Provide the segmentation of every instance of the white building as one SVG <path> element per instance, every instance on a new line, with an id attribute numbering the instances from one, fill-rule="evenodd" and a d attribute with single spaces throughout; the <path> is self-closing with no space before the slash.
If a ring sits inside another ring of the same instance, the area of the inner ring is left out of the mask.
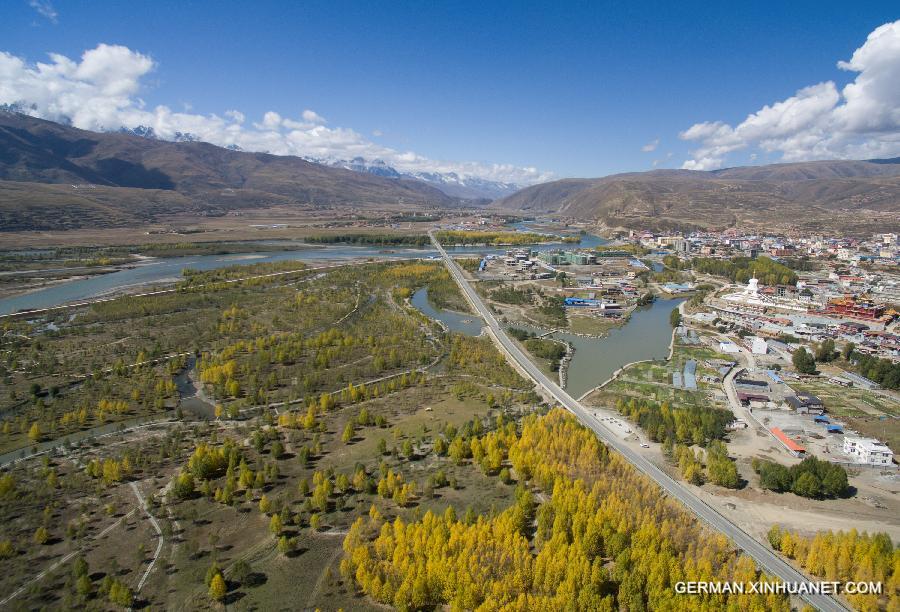
<path id="1" fill-rule="evenodd" d="M 738 346 L 732 342 L 720 341 L 719 346 L 719 352 L 723 353 L 732 354 L 741 352 Z"/>
<path id="2" fill-rule="evenodd" d="M 768 350 L 768 344 L 766 340 L 757 336 L 752 338 L 751 346 L 750 346 L 752 354 L 761 355 L 767 354 Z"/>
<path id="3" fill-rule="evenodd" d="M 856 462 L 865 464 L 878 466 L 883 465 L 887 466 L 892 464 L 893 456 L 893 452 L 883 443 L 875 439 L 846 436 L 844 439 L 844 452 L 852 457 Z"/>

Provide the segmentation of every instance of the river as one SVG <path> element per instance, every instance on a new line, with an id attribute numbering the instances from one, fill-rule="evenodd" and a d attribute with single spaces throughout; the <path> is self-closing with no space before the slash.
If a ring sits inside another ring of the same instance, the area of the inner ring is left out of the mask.
<path id="1" fill-rule="evenodd" d="M 677 307 L 685 299 L 657 299 L 650 306 L 637 308 L 625 324 L 610 331 L 607 336 L 600 338 L 587 338 L 564 332 L 556 332 L 550 336 L 554 339 L 563 340 L 571 343 L 576 351 L 568 367 L 566 391 L 576 398 L 610 378 L 619 368 L 631 362 L 650 359 L 665 359 L 668 354 L 672 331 L 669 319 L 672 309 Z"/>
<path id="2" fill-rule="evenodd" d="M 571 343 L 575 350 L 572 359 L 568 365 L 566 390 L 576 398 L 607 380 L 621 367 L 631 362 L 650 359 L 665 359 L 668 354 L 672 331 L 669 321 L 671 311 L 683 302 L 683 298 L 670 299 L 657 299 L 649 306 L 636 309 L 624 325 L 614 329 L 606 336 L 601 338 L 588 338 L 565 332 L 555 332 L 549 337 Z M 441 321 L 451 330 L 470 335 L 479 335 L 483 323 L 479 317 L 438 309 L 428 302 L 426 289 L 420 289 L 413 295 L 413 304 L 429 317 Z M 515 325 L 536 333 L 550 331 L 533 326 Z"/>
<path id="3" fill-rule="evenodd" d="M 131 265 L 113 272 L 65 282 L 27 293 L 0 299 L 0 314 L 6 314 L 22 310 L 45 308 L 97 298 L 122 290 L 146 285 L 172 283 L 182 278 L 182 269 L 189 268 L 202 271 L 235 265 L 295 260 L 312 262 L 343 261 L 358 259 L 403 259 L 437 257 L 437 252 L 430 248 L 383 247 L 379 246 L 315 245 L 299 244 L 303 248 L 279 251 L 238 253 L 234 254 L 155 258 Z M 489 247 L 461 246 L 447 248 L 447 252 L 465 254 L 504 254 L 507 247 Z M 579 246 L 586 248 L 602 243 L 603 239 L 585 233 Z M 561 248 L 560 244 L 531 245 L 532 250 L 543 250 Z M 259 241 L 265 244 L 275 244 L 271 241 Z"/>
<path id="4" fill-rule="evenodd" d="M 196 361 L 196 357 L 190 357 L 186 364 L 184 369 L 175 377 L 175 382 L 180 399 L 180 406 L 183 412 L 187 412 L 199 419 L 204 420 L 210 420 L 215 417 L 215 406 L 200 396 L 199 391 L 191 376 L 195 369 Z"/>
<path id="5" fill-rule="evenodd" d="M 566 234 L 548 229 L 540 221 L 519 221 L 508 225 L 518 231 L 527 232 L 531 232 L 562 237 L 576 235 L 572 233 Z M 578 245 L 579 248 L 593 248 L 608 244 L 609 240 L 592 234 L 582 233 Z"/>
<path id="6" fill-rule="evenodd" d="M 26 309 L 45 308 L 95 298 L 128 288 L 155 283 L 170 283 L 182 279 L 182 269 L 188 268 L 204 271 L 235 265 L 294 260 L 311 261 L 336 261 L 370 257 L 383 259 L 420 257 L 435 253 L 421 249 L 366 247 L 355 247 L 340 245 L 279 251 L 240 253 L 236 254 L 154 258 L 124 268 L 114 272 L 66 282 L 25 294 L 0 299 L 0 315 Z"/>
<path id="7" fill-rule="evenodd" d="M 479 335 L 484 324 L 483 320 L 477 315 L 447 310 L 439 309 L 433 306 L 428 299 L 427 288 L 421 288 L 415 292 L 411 299 L 413 305 L 431 319 L 441 321 L 451 331 L 462 333 L 472 336 Z"/>

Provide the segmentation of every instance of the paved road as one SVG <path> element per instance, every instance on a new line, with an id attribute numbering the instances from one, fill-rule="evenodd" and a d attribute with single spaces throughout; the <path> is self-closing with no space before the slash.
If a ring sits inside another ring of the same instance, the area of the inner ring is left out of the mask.
<path id="1" fill-rule="evenodd" d="M 507 335 L 494 316 L 465 278 L 462 271 L 436 240 L 432 232 L 429 236 L 442 257 L 450 273 L 474 308 L 484 319 L 502 349 L 539 385 L 557 400 L 559 404 L 574 414 L 582 424 L 591 429 L 605 444 L 618 452 L 638 470 L 655 481 L 667 493 L 678 500 L 709 525 L 729 537 L 739 547 L 753 558 L 761 568 L 785 582 L 792 583 L 806 582 L 807 578 L 767 547 L 760 543 L 707 504 L 684 485 L 673 479 L 651 462 L 630 448 L 577 401 L 540 371 Z M 845 606 L 830 596 L 820 595 L 808 595 L 803 598 L 818 610 L 830 612 L 848 610 Z"/>

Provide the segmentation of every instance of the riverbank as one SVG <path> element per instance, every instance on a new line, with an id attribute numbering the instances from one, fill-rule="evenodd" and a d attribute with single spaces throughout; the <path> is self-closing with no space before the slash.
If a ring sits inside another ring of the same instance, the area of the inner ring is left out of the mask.
<path id="1" fill-rule="evenodd" d="M 559 386 L 565 390 L 567 382 L 567 374 L 568 366 L 574 356 L 574 347 L 569 343 L 565 341 L 566 352 L 559 364 Z"/>
<path id="2" fill-rule="evenodd" d="M 140 290 L 154 284 L 171 283 L 181 278 L 184 267 L 204 271 L 243 263 L 250 257 L 261 263 L 289 260 L 324 262 L 336 262 L 360 260 L 420 259 L 437 256 L 437 251 L 427 245 L 421 248 L 374 244 L 366 246 L 306 243 L 299 238 L 283 238 L 278 234 L 253 240 L 242 239 L 232 236 L 226 240 L 176 242 L 178 235 L 167 235 L 167 240 L 159 244 L 129 244 L 122 235 L 112 231 L 110 240 L 101 240 L 92 233 L 91 248 L 108 251 L 117 249 L 138 254 L 137 260 L 110 267 L 110 271 L 100 274 L 67 279 L 51 286 L 34 287 L 27 291 L 11 291 L 0 297 L 0 315 L 29 310 L 38 310 L 87 301 L 103 296 L 119 295 Z M 508 246 L 521 246 L 538 250 L 559 247 L 560 241 L 545 242 L 501 246 L 496 244 L 448 246 L 447 250 L 455 255 L 470 254 L 475 255 L 502 254 Z M 56 248 L 46 246 L 49 238 L 45 235 L 43 242 L 34 247 L 24 242 L 6 251 L 27 254 L 30 250 L 37 256 Z M 587 248 L 604 240 L 588 234 L 579 235 L 578 247 Z M 314 233 L 310 231 L 306 238 L 342 233 L 336 227 L 328 230 L 321 228 Z M 161 235 L 146 233 L 143 240 L 156 239 Z"/>
<path id="3" fill-rule="evenodd" d="M 429 318 L 440 323 L 445 329 L 472 336 L 477 336 L 481 334 L 484 323 L 480 317 L 474 314 L 436 308 L 429 300 L 427 286 L 416 291 L 410 299 L 410 304 Z"/>
<path id="4" fill-rule="evenodd" d="M 653 304 L 635 310 L 631 318 L 622 326 L 599 338 L 579 335 L 569 332 L 542 328 L 531 324 L 504 324 L 511 327 L 519 327 L 540 336 L 564 343 L 567 347 L 566 355 L 561 362 L 558 375 L 561 386 L 574 395 L 583 396 L 596 388 L 600 383 L 607 382 L 622 369 L 635 362 L 660 360 L 670 358 L 673 331 L 669 323 L 669 316 L 672 309 L 685 301 L 684 299 L 658 299 Z M 431 319 L 442 321 L 451 330 L 476 336 L 481 332 L 482 322 L 475 327 L 466 326 L 459 318 L 466 316 L 436 309 L 428 303 L 423 289 L 414 296 L 414 305 Z"/>

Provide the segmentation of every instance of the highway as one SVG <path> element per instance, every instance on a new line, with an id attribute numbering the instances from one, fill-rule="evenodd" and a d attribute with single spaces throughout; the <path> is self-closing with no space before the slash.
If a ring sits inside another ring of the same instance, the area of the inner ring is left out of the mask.
<path id="1" fill-rule="evenodd" d="M 560 405 L 568 410 L 585 426 L 592 430 L 605 444 L 618 452 L 638 470 L 655 481 L 668 494 L 679 501 L 708 525 L 730 538 L 738 547 L 751 556 L 764 571 L 786 583 L 801 583 L 809 581 L 805 576 L 702 500 L 683 484 L 673 479 L 651 462 L 628 446 L 564 390 L 541 372 L 538 368 L 509 337 L 491 312 L 468 282 L 461 269 L 434 237 L 433 232 L 428 232 L 431 240 L 443 259 L 448 270 L 472 306 L 483 318 L 501 349 L 537 384 L 553 397 Z M 817 609 L 824 612 L 849 610 L 843 604 L 830 596 L 818 594 L 807 594 L 802 598 Z"/>

